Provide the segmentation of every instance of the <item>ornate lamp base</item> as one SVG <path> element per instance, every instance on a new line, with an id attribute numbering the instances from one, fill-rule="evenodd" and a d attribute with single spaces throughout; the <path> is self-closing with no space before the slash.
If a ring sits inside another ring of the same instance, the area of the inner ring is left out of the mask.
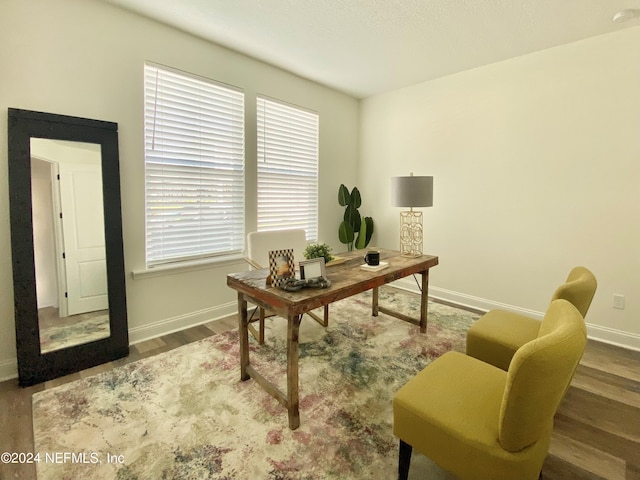
<path id="1" fill-rule="evenodd" d="M 421 212 L 411 210 L 409 211 L 400 212 L 400 248 L 402 256 L 415 257 L 419 257 L 423 255 L 423 216 Z"/>

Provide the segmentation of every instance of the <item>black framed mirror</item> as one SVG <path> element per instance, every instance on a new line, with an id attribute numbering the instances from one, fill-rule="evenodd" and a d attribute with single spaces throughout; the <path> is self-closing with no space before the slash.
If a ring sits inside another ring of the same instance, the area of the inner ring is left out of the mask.
<path id="1" fill-rule="evenodd" d="M 129 352 L 122 230 L 117 123 L 18 109 L 8 109 L 8 154 L 11 234 L 14 289 L 16 339 L 19 382 L 21 386 L 28 386 L 127 356 Z"/>

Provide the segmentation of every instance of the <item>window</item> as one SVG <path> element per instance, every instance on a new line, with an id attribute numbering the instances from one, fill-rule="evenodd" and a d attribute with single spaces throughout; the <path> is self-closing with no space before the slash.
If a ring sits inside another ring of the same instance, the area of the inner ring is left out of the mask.
<path id="1" fill-rule="evenodd" d="M 195 76 L 145 63 L 145 189 L 146 211 L 146 259 L 148 267 L 164 263 L 243 252 L 244 247 L 244 94 L 237 89 Z"/>
<path id="2" fill-rule="evenodd" d="M 319 116 L 315 113 L 258 96 L 257 103 L 257 192 L 258 199 L 257 218 L 259 231 L 274 230 L 285 228 L 305 228 L 308 241 L 318 241 L 318 146 Z"/>

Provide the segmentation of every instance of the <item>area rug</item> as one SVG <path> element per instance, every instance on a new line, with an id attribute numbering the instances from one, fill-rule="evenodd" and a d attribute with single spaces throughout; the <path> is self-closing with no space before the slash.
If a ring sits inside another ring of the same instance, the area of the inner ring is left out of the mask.
<path id="1" fill-rule="evenodd" d="M 420 334 L 417 327 L 385 315 L 371 317 L 371 292 L 331 304 L 329 327 L 325 329 L 310 318 L 303 319 L 300 332 L 300 427 L 294 431 L 289 430 L 286 410 L 254 381 L 240 382 L 238 330 L 230 331 L 100 374 L 32 395 L 35 451 L 57 455 L 37 464 L 38 479 L 191 479 L 250 480 L 390 479 L 397 475 L 397 440 L 392 433 L 392 400 L 394 392 L 434 359 L 449 350 L 464 351 L 465 333 L 477 315 L 430 301 L 427 334 Z M 251 364 L 283 389 L 286 383 L 286 320 L 276 317 L 267 320 L 266 346 L 250 342 Z M 419 296 L 391 288 L 380 290 L 380 304 L 414 316 L 419 312 Z"/>

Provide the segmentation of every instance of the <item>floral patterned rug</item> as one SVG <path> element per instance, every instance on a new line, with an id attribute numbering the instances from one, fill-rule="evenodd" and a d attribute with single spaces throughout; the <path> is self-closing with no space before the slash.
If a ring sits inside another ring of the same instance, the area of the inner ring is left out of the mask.
<path id="1" fill-rule="evenodd" d="M 33 395 L 35 451 L 50 458 L 41 457 L 37 467 L 38 479 L 188 479 L 253 480 L 388 479 L 397 476 L 397 440 L 392 433 L 392 399 L 395 391 L 434 359 L 450 349 L 464 351 L 465 332 L 477 315 L 430 301 L 427 335 L 420 335 L 417 327 L 385 315 L 371 317 L 371 292 L 331 304 L 329 328 L 325 329 L 308 317 L 303 319 L 300 332 L 300 404 L 301 426 L 295 431 L 289 430 L 286 410 L 253 381 L 239 382 L 238 331 L 234 330 L 205 339 L 174 350 Z M 252 364 L 284 390 L 286 365 L 286 320 L 272 317 L 267 320 L 267 345 L 250 344 Z M 388 287 L 380 289 L 380 304 L 414 315 L 419 311 L 419 296 Z"/>

